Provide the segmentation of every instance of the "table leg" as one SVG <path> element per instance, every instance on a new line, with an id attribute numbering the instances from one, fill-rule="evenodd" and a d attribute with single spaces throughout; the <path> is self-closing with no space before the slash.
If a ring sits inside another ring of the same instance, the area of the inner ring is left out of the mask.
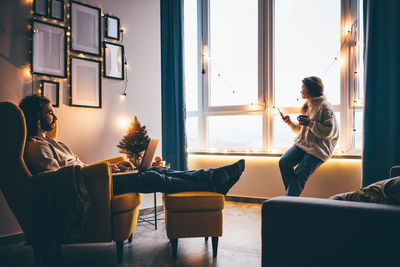
<path id="1" fill-rule="evenodd" d="M 156 192 L 154 192 L 154 210 L 155 226 L 156 231 L 157 229 L 157 201 Z"/>

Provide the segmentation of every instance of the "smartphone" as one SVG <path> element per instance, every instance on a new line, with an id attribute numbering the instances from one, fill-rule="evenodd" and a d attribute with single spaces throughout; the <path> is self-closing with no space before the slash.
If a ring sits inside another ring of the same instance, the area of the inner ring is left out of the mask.
<path id="1" fill-rule="evenodd" d="M 276 107 L 280 114 L 282 118 L 282 120 L 285 116 L 284 115 L 278 107 Z"/>

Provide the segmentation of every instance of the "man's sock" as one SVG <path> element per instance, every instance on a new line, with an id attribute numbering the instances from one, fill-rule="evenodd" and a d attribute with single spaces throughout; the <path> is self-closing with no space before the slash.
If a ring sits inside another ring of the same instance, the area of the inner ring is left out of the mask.
<path id="1" fill-rule="evenodd" d="M 245 163 L 244 159 L 242 159 L 233 164 L 214 169 L 213 174 L 213 178 L 216 189 L 216 192 L 223 194 L 227 194 L 227 193 L 230 189 L 239 179 L 241 175 L 245 168 Z"/>

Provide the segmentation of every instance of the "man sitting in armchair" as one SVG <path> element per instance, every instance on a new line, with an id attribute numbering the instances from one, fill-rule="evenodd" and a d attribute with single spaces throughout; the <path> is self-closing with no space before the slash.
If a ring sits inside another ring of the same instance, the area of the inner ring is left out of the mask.
<path id="1" fill-rule="evenodd" d="M 213 169 L 193 171 L 182 171 L 166 170 L 155 167 L 139 173 L 138 175 L 121 175 L 113 181 L 114 187 L 114 193 L 138 192 L 143 193 L 160 192 L 169 193 L 191 191 L 211 191 L 226 194 L 229 190 L 239 179 L 245 168 L 245 161 L 242 159 L 233 164 Z M 72 151 L 67 145 L 59 141 L 46 136 L 46 132 L 52 131 L 55 126 L 57 118 L 54 113 L 53 108 L 49 99 L 35 94 L 23 98 L 19 106 L 23 111 L 25 116 L 27 128 L 27 139 L 24 157 L 27 164 L 33 174 L 37 174 L 47 171 L 54 171 L 66 166 L 75 165 L 86 165 Z M 111 165 L 112 172 L 117 172 L 122 170 L 133 169 L 133 165 L 128 161 L 124 161 Z"/>

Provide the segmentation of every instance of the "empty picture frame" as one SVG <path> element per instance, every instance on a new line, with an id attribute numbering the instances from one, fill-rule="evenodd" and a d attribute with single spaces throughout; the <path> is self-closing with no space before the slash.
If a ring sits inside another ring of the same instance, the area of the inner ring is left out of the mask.
<path id="1" fill-rule="evenodd" d="M 116 40 L 120 40 L 120 19 L 117 17 L 109 15 L 105 15 L 105 37 L 108 38 Z"/>
<path id="2" fill-rule="evenodd" d="M 101 55 L 101 47 L 100 40 L 101 36 L 100 32 L 101 26 L 100 22 L 101 14 L 101 10 L 102 9 L 85 4 L 79 2 L 71 1 L 70 10 L 71 43 L 70 41 L 71 48 L 69 49 L 74 52 L 80 52 L 92 55 L 99 56 Z"/>
<path id="3" fill-rule="evenodd" d="M 48 6 L 48 0 L 34 0 L 33 5 L 33 9 L 34 15 L 39 16 L 47 16 Z"/>
<path id="4" fill-rule="evenodd" d="M 54 81 L 42 80 L 41 83 L 41 95 L 46 97 L 50 99 L 53 107 L 59 107 L 59 83 Z"/>
<path id="5" fill-rule="evenodd" d="M 91 59 L 74 57 L 70 57 L 70 105 L 72 106 L 101 108 L 101 62 L 96 60 Z"/>
<path id="6" fill-rule="evenodd" d="M 32 25 L 32 49 L 31 53 L 32 69 L 32 73 L 57 77 L 66 77 L 66 47 L 65 28 L 57 25 L 49 24 L 44 22 L 33 20 Z"/>
<path id="7" fill-rule="evenodd" d="M 64 0 L 50 0 L 50 12 L 49 17 L 63 22 L 64 20 Z"/>
<path id="8" fill-rule="evenodd" d="M 104 77 L 122 80 L 124 79 L 124 47 L 121 45 L 113 43 L 105 42 L 104 43 Z"/>

